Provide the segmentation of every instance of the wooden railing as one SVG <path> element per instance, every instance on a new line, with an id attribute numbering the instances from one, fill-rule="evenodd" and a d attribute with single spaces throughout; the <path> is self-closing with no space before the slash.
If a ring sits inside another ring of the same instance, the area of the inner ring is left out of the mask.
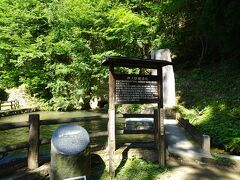
<path id="1" fill-rule="evenodd" d="M 161 109 L 156 109 L 154 110 L 154 114 L 125 114 L 124 113 L 123 118 L 153 118 L 154 122 L 153 123 L 153 129 L 145 130 L 124 130 L 123 133 L 126 134 L 153 134 L 154 136 L 154 145 L 157 152 L 158 160 L 160 166 L 164 167 L 166 163 L 166 157 L 165 138 L 164 119 L 165 114 L 163 108 L 159 108 Z M 137 146 L 144 148 L 149 146 L 149 143 L 145 143 L 147 144 L 138 144 Z M 153 146 L 151 145 L 150 145 L 151 148 Z"/>
<path id="2" fill-rule="evenodd" d="M 0 131 L 13 129 L 20 128 L 29 127 L 29 138 L 28 142 L 25 142 L 17 144 L 13 144 L 2 147 L 0 147 L 0 153 L 5 153 L 11 151 L 27 148 L 28 149 L 28 153 L 27 157 L 28 161 L 28 168 L 30 169 L 34 169 L 38 167 L 39 165 L 39 146 L 44 144 L 48 144 L 52 141 L 49 139 L 40 139 L 40 126 L 43 125 L 49 125 L 66 123 L 75 122 L 83 122 L 95 120 L 100 120 L 107 119 L 101 116 L 97 116 L 81 117 L 76 118 L 58 119 L 40 120 L 39 114 L 30 114 L 29 116 L 29 120 L 25 122 L 17 122 L 0 124 Z M 108 132 L 107 131 L 103 131 L 103 132 L 90 133 L 90 137 L 92 137 L 107 136 Z"/>
<path id="3" fill-rule="evenodd" d="M 13 109 L 17 109 L 19 106 L 19 101 L 18 100 L 15 100 L 11 101 L 0 101 L 0 110 L 2 110 L 2 107 L 10 107 L 11 111 Z"/>
<path id="4" fill-rule="evenodd" d="M 28 168 L 33 170 L 39 166 L 39 149 L 40 145 L 48 144 L 52 141 L 49 139 L 40 139 L 40 125 L 50 125 L 67 123 L 74 122 L 87 122 L 99 120 L 106 120 L 106 117 L 100 116 L 95 116 L 81 117 L 62 119 L 58 119 L 40 120 L 39 114 L 29 114 L 29 120 L 25 122 L 16 122 L 0 124 L 0 131 L 14 129 L 18 128 L 29 127 L 29 137 L 28 142 L 25 142 L 17 144 L 8 145 L 0 148 L 0 153 L 5 153 L 11 151 L 27 148 L 28 150 L 27 158 Z M 135 115 L 137 114 L 129 115 L 123 115 L 123 118 L 130 117 L 150 117 L 154 118 L 154 125 L 153 130 L 139 130 L 132 132 L 126 132 L 129 134 L 153 134 L 154 136 L 155 146 L 157 150 L 161 151 L 161 143 L 165 142 L 159 142 L 161 138 L 164 139 L 164 133 L 160 133 L 161 131 L 160 120 L 157 110 L 154 114 L 150 115 Z M 109 131 L 102 131 L 100 132 L 94 132 L 89 134 L 91 138 L 103 136 L 107 136 Z M 117 130 L 116 133 L 119 134 L 125 134 L 124 130 Z M 102 146 L 101 148 L 106 148 Z"/>

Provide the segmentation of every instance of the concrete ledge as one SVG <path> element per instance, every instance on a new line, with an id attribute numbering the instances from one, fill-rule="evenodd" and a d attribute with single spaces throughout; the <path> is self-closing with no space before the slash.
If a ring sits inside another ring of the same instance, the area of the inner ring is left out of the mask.
<path id="1" fill-rule="evenodd" d="M 189 123 L 189 121 L 182 118 L 178 119 L 179 124 L 189 133 L 199 146 L 202 146 L 202 135 L 198 130 L 196 127 Z"/>
<path id="2" fill-rule="evenodd" d="M 209 135 L 201 134 L 200 131 L 187 120 L 181 118 L 179 119 L 178 120 L 179 124 L 189 133 L 194 140 L 202 149 L 205 153 L 210 154 L 210 137 Z"/>
<path id="3" fill-rule="evenodd" d="M 214 153 L 213 156 L 221 158 L 226 158 L 230 159 L 234 161 L 238 161 L 236 162 L 240 163 L 240 156 L 231 155 L 227 155 L 219 154 Z"/>
<path id="4" fill-rule="evenodd" d="M 168 150 L 170 156 L 172 155 L 180 157 L 184 159 L 187 159 L 200 160 L 208 158 L 209 159 L 213 159 L 213 157 L 209 154 L 200 153 L 193 151 L 189 151 L 178 149 L 173 148 L 169 147 Z"/>
<path id="5" fill-rule="evenodd" d="M 39 110 L 36 108 L 22 108 L 20 109 L 10 110 L 4 111 L 0 111 L 0 117 L 11 116 L 12 115 L 21 114 L 35 112 Z"/>
<path id="6" fill-rule="evenodd" d="M 208 163 L 206 164 L 216 166 L 223 167 L 232 168 L 233 170 L 240 171 L 240 158 L 239 156 L 223 155 L 218 154 L 208 155 L 201 153 L 192 152 L 188 151 L 188 152 L 182 150 L 170 148 L 169 147 L 167 153 L 168 151 L 169 158 L 173 158 L 177 160 L 190 161 L 198 161 L 204 163 Z"/>

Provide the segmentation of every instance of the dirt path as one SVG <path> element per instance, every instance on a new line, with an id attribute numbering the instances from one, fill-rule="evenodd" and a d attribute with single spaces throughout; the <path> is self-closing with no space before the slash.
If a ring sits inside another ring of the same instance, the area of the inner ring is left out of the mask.
<path id="1" fill-rule="evenodd" d="M 219 167 L 202 163 L 198 161 L 192 161 L 186 162 L 182 161 L 170 160 L 169 162 L 170 170 L 169 172 L 158 177 L 157 179 L 170 180 L 240 180 L 240 169 L 236 167 L 227 167 L 229 168 L 223 167 Z"/>

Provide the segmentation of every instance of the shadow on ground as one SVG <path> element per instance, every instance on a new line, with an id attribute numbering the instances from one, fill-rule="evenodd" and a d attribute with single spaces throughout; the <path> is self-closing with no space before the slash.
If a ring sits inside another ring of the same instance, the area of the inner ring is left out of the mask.
<path id="1" fill-rule="evenodd" d="M 106 166 L 103 160 L 100 156 L 96 154 L 92 154 L 91 157 L 91 168 L 92 180 L 99 180 L 99 179 L 104 177 L 104 175 L 106 176 L 108 175 L 105 169 L 106 169 Z"/>
<path id="2" fill-rule="evenodd" d="M 218 165 L 210 164 L 197 161 L 191 161 L 177 160 L 171 159 L 169 162 L 170 169 L 171 169 L 169 173 L 168 174 L 163 176 L 162 179 L 174 180 L 177 179 L 181 180 L 185 180 L 194 179 L 192 180 L 198 179 L 217 180 L 221 179 L 226 180 L 230 179 L 233 180 L 239 180 L 240 176 L 240 171 L 231 167 L 225 167 Z"/>

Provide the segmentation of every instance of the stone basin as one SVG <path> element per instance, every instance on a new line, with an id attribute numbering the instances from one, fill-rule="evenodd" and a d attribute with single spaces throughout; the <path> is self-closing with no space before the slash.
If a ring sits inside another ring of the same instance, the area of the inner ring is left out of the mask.
<path id="1" fill-rule="evenodd" d="M 125 121 L 125 125 L 124 129 L 127 130 L 152 130 L 153 128 L 154 119 L 152 118 L 126 118 Z"/>

